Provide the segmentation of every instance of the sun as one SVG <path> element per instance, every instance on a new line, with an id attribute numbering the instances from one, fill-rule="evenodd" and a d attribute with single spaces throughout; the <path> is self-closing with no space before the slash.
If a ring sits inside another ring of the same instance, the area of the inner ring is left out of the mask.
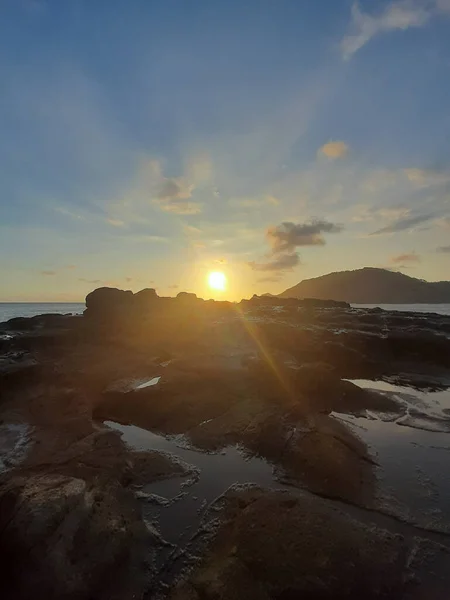
<path id="1" fill-rule="evenodd" d="M 209 287 L 215 290 L 220 291 L 225 291 L 227 282 L 227 279 L 224 273 L 215 271 L 208 274 L 208 283 Z"/>

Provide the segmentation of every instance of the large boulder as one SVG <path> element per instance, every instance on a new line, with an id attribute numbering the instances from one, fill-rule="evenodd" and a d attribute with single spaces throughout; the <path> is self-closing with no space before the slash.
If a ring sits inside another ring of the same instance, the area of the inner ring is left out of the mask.
<path id="1" fill-rule="evenodd" d="M 124 315 L 132 309 L 134 297 L 132 292 L 128 290 L 126 291 L 115 288 L 103 287 L 94 290 L 86 296 L 86 308 L 85 315 L 89 317 L 93 317 L 97 319 L 107 319 Z"/>
<path id="2" fill-rule="evenodd" d="M 41 473 L 33 476 L 16 476 L 0 488 L 1 528 L 0 548 L 1 554 L 0 578 L 3 597 L 21 599 L 35 598 L 112 599 L 141 597 L 148 573 L 146 563 L 153 559 L 157 541 L 148 531 L 141 519 L 139 510 L 132 496 L 117 485 L 99 486 L 77 478 Z"/>
<path id="3" fill-rule="evenodd" d="M 281 492 L 267 492 L 257 489 L 234 489 L 228 491 L 223 501 L 224 507 L 218 531 L 204 559 L 197 568 L 175 587 L 170 596 L 170 600 L 223 600 L 227 599 L 266 600 L 291 600 L 303 598 L 325 599 L 402 598 L 409 575 L 409 559 L 415 551 L 401 537 L 362 523 L 333 508 L 314 496 L 289 494 Z"/>

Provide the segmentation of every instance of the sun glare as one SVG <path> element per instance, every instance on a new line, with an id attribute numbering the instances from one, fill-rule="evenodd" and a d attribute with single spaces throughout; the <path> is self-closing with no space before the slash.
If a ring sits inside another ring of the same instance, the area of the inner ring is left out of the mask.
<path id="1" fill-rule="evenodd" d="M 225 291 L 226 287 L 227 280 L 225 274 L 221 272 L 210 272 L 208 276 L 208 283 L 209 287 L 215 290 L 221 291 Z"/>

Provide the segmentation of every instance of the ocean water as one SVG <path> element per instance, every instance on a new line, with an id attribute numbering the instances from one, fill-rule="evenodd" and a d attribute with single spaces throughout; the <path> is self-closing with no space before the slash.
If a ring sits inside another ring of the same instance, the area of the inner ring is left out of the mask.
<path id="1" fill-rule="evenodd" d="M 357 308 L 380 308 L 391 311 L 402 311 L 424 313 L 434 313 L 446 315 L 450 315 L 450 303 L 446 304 L 352 304 L 352 307 Z"/>
<path id="2" fill-rule="evenodd" d="M 81 314 L 85 308 L 85 303 L 14 303 L 0 303 L 0 323 L 1 323 L 15 317 L 31 317 L 42 314 L 54 313 L 65 314 L 71 313 L 74 314 Z"/>
<path id="3" fill-rule="evenodd" d="M 0 323 L 15 317 L 30 317 L 41 314 L 54 313 L 66 314 L 70 313 L 75 314 L 80 314 L 85 310 L 85 303 L 12 303 L 0 303 Z M 379 307 L 386 310 L 401 311 L 407 311 L 425 313 L 436 313 L 446 315 L 450 315 L 450 304 L 363 304 L 351 304 L 356 308 L 372 308 Z"/>

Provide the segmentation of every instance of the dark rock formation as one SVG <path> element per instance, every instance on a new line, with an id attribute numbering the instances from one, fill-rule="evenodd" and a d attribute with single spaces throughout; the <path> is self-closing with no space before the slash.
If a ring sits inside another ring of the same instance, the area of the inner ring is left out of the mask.
<path id="1" fill-rule="evenodd" d="M 86 300 L 86 307 L 85 316 L 100 320 L 107 320 L 116 319 L 132 310 L 133 306 L 134 294 L 130 291 L 126 291 L 115 288 L 102 287 L 95 290 L 87 295 Z"/>
<path id="2" fill-rule="evenodd" d="M 399 303 L 403 304 L 420 303 L 450 303 L 450 281 L 429 282 L 407 276 L 401 273 L 377 268 L 367 267 L 362 269 L 332 273 L 319 277 L 305 280 L 278 295 L 283 298 L 307 298 L 311 297 L 325 299 L 332 298 L 336 300 L 357 304 L 388 304 Z"/>
<path id="3" fill-rule="evenodd" d="M 0 499 L 1 512 L 0 521 L 1 538 L 0 545 L 2 558 L 0 569 L 2 595 L 20 600 L 35 597 L 44 597 L 50 599 L 91 597 L 109 599 L 119 599 L 142 594 L 147 579 L 146 569 L 156 553 L 157 539 L 151 535 L 144 525 L 133 497 L 117 484 L 111 483 L 107 487 L 69 476 L 36 474 L 13 477 L 4 487 Z"/>
<path id="4" fill-rule="evenodd" d="M 242 300 L 240 304 L 244 306 L 281 306 L 286 307 L 311 308 L 323 309 L 328 308 L 350 308 L 350 306 L 347 302 L 328 299 L 323 299 L 312 297 L 301 298 L 280 296 L 279 297 L 265 294 L 261 296 L 254 295 L 250 300 Z M 280 302 L 280 297 L 284 298 Z"/>
<path id="5" fill-rule="evenodd" d="M 331 509 L 326 503 L 305 495 L 294 496 L 280 492 L 267 492 L 257 489 L 244 490 L 235 489 L 228 492 L 223 500 L 224 507 L 218 532 L 206 556 L 197 568 L 184 580 L 179 583 L 170 596 L 171 600 L 214 600 L 231 598 L 251 600 L 264 600 L 308 598 L 334 599 L 388 598 L 403 597 L 409 574 L 409 561 L 417 548 L 408 546 L 400 537 L 379 529 L 370 528 L 339 511 Z"/>
<path id="6" fill-rule="evenodd" d="M 158 590 L 177 599 L 257 599 L 402 597 L 412 547 L 396 536 L 365 525 L 362 521 L 380 508 L 375 456 L 345 419 L 355 422 L 355 416 L 405 423 L 416 415 L 400 398 L 357 387 L 345 378 L 402 378 L 402 382 L 440 387 L 450 384 L 450 317 L 351 309 L 344 303 L 257 298 L 237 304 L 201 300 L 190 294 L 160 299 L 152 289 L 135 294 L 103 288 L 88 295 L 86 315 L 74 317 L 53 316 L 11 321 L 3 326 L 0 350 L 0 450 L 5 449 L 0 466 L 0 550 L 5 558 L 0 576 L 5 597 L 112 598 L 153 597 L 158 576 L 187 554 L 165 543 L 153 529 L 146 489 L 135 488 L 170 477 L 180 480 L 180 497 L 195 470 L 156 451 L 138 452 L 125 445 L 119 435 L 103 424 L 107 421 L 140 427 L 209 452 L 236 446 L 254 461 L 274 470 L 277 485 L 290 484 L 290 495 L 261 490 L 231 491 L 222 502 L 213 504 L 220 526 L 202 563 L 174 590 Z M 330 504 L 332 498 L 352 505 L 351 513 L 365 518 L 355 521 Z M 438 424 L 447 426 L 449 420 L 444 412 Z M 157 385 L 145 386 L 153 378 L 160 378 Z M 203 533 L 191 530 L 194 540 Z"/>
<path id="7" fill-rule="evenodd" d="M 151 310 L 159 298 L 154 288 L 147 288 L 135 293 L 133 299 L 133 303 L 139 311 Z"/>

